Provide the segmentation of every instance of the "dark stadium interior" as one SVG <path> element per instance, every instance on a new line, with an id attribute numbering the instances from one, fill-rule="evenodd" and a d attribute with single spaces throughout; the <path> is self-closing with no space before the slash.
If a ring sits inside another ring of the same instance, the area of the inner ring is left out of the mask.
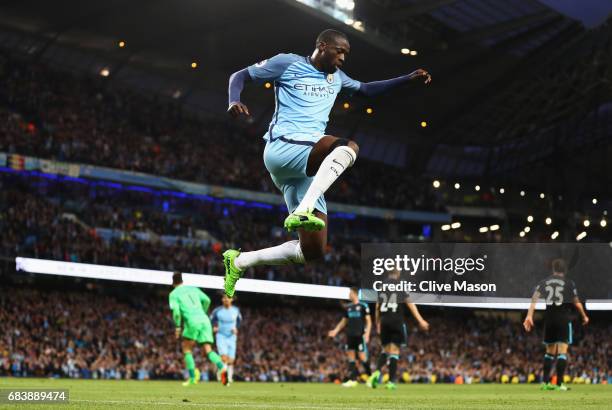
<path id="1" fill-rule="evenodd" d="M 366 26 L 365 31 L 311 7 L 307 1 L 283 0 L 129 1 L 21 0 L 0 5 L 0 377 L 34 377 L 181 380 L 185 374 L 167 302 L 168 287 L 82 278 L 50 277 L 15 270 L 15 257 L 23 257 L 223 276 L 222 251 L 229 247 L 250 251 L 296 238 L 282 229 L 287 209 L 263 164 L 264 134 L 275 108 L 274 92 L 263 84 L 249 85 L 242 96 L 253 116 L 232 122 L 226 113 L 229 74 L 283 51 L 310 55 L 317 33 L 329 27 L 347 32 L 352 50 L 343 69 L 355 79 L 370 81 L 406 74 L 421 66 L 434 76 L 430 87 L 415 83 L 371 99 L 360 96 L 338 98 L 330 116 L 329 133 L 358 141 L 361 150 L 357 164 L 327 191 L 330 231 L 324 259 L 315 265 L 250 267 L 245 278 L 345 287 L 360 284 L 360 245 L 367 242 L 608 243 L 612 246 L 612 57 L 612 16 L 592 28 L 536 0 L 354 0 L 353 18 Z M 516 378 L 517 383 L 540 381 L 542 328 L 529 335 L 522 330 L 523 311 L 425 306 L 423 313 L 433 327 L 426 334 L 410 321 L 410 340 L 400 359 L 399 374 L 414 383 L 499 382 Z M 236 300 L 245 317 L 238 344 L 236 381 L 299 381 L 332 382 L 346 377 L 342 340 L 324 337 L 343 315 L 341 301 L 241 292 Z M 583 329 L 576 315 L 577 332 L 567 373 L 574 383 L 612 384 L 612 323 L 609 311 L 589 312 L 592 324 Z M 610 300 L 611 272 L 605 271 L 602 282 L 589 284 Z M 213 366 L 198 356 L 197 363 L 209 380 L 215 379 Z M 221 293 L 206 290 L 218 307 Z M 381 350 L 372 341 L 372 358 Z"/>

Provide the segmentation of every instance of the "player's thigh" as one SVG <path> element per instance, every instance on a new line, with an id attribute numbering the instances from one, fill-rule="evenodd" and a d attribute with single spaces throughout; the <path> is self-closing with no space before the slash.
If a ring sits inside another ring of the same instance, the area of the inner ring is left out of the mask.
<path id="1" fill-rule="evenodd" d="M 567 354 L 569 346 L 567 343 L 558 343 L 557 346 L 557 354 Z"/>
<path id="2" fill-rule="evenodd" d="M 400 350 L 398 345 L 394 343 L 390 343 L 386 345 L 385 344 L 384 349 L 385 353 L 390 354 L 399 354 Z"/>
<path id="3" fill-rule="evenodd" d="M 306 170 L 306 175 L 311 176 L 315 175 L 325 157 L 338 145 L 340 138 L 329 135 L 325 135 L 315 144 L 309 155 Z M 353 141 L 348 141 L 346 144 L 354 150 L 358 155 L 359 148 L 357 144 Z"/>
<path id="4" fill-rule="evenodd" d="M 359 351 L 358 353 L 358 357 L 360 361 L 365 362 L 367 359 L 367 352 L 365 351 Z"/>
<path id="5" fill-rule="evenodd" d="M 317 210 L 315 210 L 314 214 L 325 222 L 325 226 L 322 230 L 311 232 L 300 229 L 298 231 L 301 249 L 307 262 L 314 261 L 322 259 L 325 254 L 327 243 L 327 232 L 328 220 L 327 215 Z"/>
<path id="6" fill-rule="evenodd" d="M 217 350 L 220 355 L 225 357 L 224 361 L 235 358 L 236 346 L 236 337 L 229 337 L 217 334 L 216 342 Z"/>
<path id="7" fill-rule="evenodd" d="M 218 332 L 215 339 L 217 352 L 218 353 L 222 356 L 227 356 L 227 338 Z"/>
<path id="8" fill-rule="evenodd" d="M 233 362 L 236 356 L 237 342 L 236 337 L 234 337 L 230 339 L 230 343 L 228 347 L 228 357 L 231 362 Z"/>
<path id="9" fill-rule="evenodd" d="M 195 341 L 184 337 L 183 340 L 181 342 L 182 349 L 184 353 L 191 352 L 192 352 L 195 345 Z"/>
<path id="10" fill-rule="evenodd" d="M 281 191 L 281 186 L 286 180 L 306 177 L 306 172 L 308 159 L 313 146 L 309 145 L 286 142 L 280 140 L 276 140 L 272 142 L 268 141 L 265 147 L 263 157 L 266 168 L 271 175 L 274 182 Z"/>
<path id="11" fill-rule="evenodd" d="M 545 324 L 544 333 L 544 342 L 547 346 L 549 345 L 570 344 L 572 337 L 571 324 L 564 322 L 550 322 Z M 555 347 L 555 351 L 558 350 L 558 346 Z"/>
<path id="12" fill-rule="evenodd" d="M 209 319 L 205 317 L 205 321 L 197 326 L 197 337 L 196 341 L 200 344 L 208 344 L 212 345 L 214 342 L 214 338 L 213 329 Z"/>
<path id="13" fill-rule="evenodd" d="M 183 342 L 190 344 L 193 346 L 198 339 L 199 333 L 199 327 L 188 322 L 185 322 L 182 333 Z"/>
<path id="14" fill-rule="evenodd" d="M 546 344 L 546 353 L 553 356 L 557 354 L 557 345 L 556 343 Z"/>
<path id="15" fill-rule="evenodd" d="M 356 358 L 356 354 L 354 350 L 348 350 L 344 353 L 346 353 L 346 357 L 350 360 L 355 360 Z"/>

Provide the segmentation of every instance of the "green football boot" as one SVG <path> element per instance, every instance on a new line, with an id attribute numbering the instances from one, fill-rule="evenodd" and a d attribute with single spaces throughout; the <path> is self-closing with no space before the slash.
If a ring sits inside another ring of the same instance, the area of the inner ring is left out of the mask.
<path id="1" fill-rule="evenodd" d="M 240 254 L 240 250 L 228 249 L 223 254 L 223 258 L 225 270 L 224 287 L 225 294 L 229 297 L 233 297 L 235 290 L 236 282 L 243 276 L 243 271 L 237 268 L 234 263 L 236 257 Z"/>
<path id="2" fill-rule="evenodd" d="M 198 384 L 197 383 L 195 380 L 195 378 L 191 378 L 191 376 L 187 381 L 183 382 L 182 385 L 184 387 L 188 387 L 194 385 Z"/>
<path id="3" fill-rule="evenodd" d="M 549 391 L 556 390 L 557 386 L 549 382 L 547 383 L 543 383 L 540 388 L 540 390 L 547 391 Z"/>
<path id="4" fill-rule="evenodd" d="M 321 219 L 314 215 L 313 211 L 307 210 L 309 211 L 293 212 L 287 217 L 284 222 L 284 227 L 290 232 L 295 231 L 301 228 L 307 231 L 318 231 L 322 230 L 325 226 L 325 222 Z"/>
<path id="5" fill-rule="evenodd" d="M 387 390 L 396 390 L 397 387 L 395 383 L 388 381 L 385 386 Z"/>
<path id="6" fill-rule="evenodd" d="M 377 370 L 376 371 L 372 373 L 372 375 L 368 378 L 367 385 L 369 387 L 373 388 L 377 388 L 377 387 L 379 383 L 380 372 L 381 371 Z"/>
<path id="7" fill-rule="evenodd" d="M 357 386 L 358 386 L 358 382 L 354 380 L 347 380 L 346 382 L 342 383 L 343 388 L 344 387 L 353 388 Z"/>

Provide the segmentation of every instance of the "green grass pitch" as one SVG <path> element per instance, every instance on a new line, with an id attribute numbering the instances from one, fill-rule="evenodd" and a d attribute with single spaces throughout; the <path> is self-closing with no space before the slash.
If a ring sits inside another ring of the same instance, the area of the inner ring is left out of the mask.
<path id="1" fill-rule="evenodd" d="M 505 408 L 522 409 L 537 409 L 612 408 L 612 386 L 600 385 L 584 385 L 572 386 L 572 390 L 567 392 L 541 392 L 538 385 L 399 385 L 396 391 L 381 389 L 372 390 L 363 385 L 353 388 L 346 388 L 331 384 L 281 383 L 235 383 L 228 387 L 224 387 L 217 383 L 204 383 L 187 388 L 182 387 L 180 382 L 150 381 L 62 380 L 1 378 L 0 389 L 23 389 L 27 388 L 66 389 L 70 390 L 70 404 L 62 407 L 89 409 L 115 408 L 138 409 L 204 408 L 210 409 L 367 409 L 417 408 L 422 409 L 474 408 L 491 409 Z M 0 408 L 32 408 L 31 404 L 3 404 Z"/>

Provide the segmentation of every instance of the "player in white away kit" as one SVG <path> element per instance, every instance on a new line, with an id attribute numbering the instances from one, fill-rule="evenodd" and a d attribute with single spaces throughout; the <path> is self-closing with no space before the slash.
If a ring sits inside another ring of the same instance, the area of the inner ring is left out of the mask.
<path id="1" fill-rule="evenodd" d="M 350 44 L 345 34 L 335 30 L 325 30 L 316 38 L 316 48 L 310 56 L 302 56 L 294 54 L 279 54 L 232 74 L 229 84 L 229 113 L 233 116 L 250 115 L 248 108 L 239 99 L 245 83 L 249 81 L 269 81 L 275 84 L 276 109 L 265 137 L 264 162 L 275 184 L 283 194 L 290 215 L 286 219 L 284 225 L 290 231 L 298 231 L 299 239 L 273 247 L 251 252 L 230 249 L 223 253 L 225 269 L 225 294 L 231 297 L 234 293 L 236 283 L 248 267 L 259 265 L 301 264 L 322 258 L 327 244 L 327 209 L 323 195 L 336 179 L 356 161 L 359 149 L 355 142 L 325 134 L 330 111 L 340 91 L 373 96 L 394 88 L 414 79 L 422 79 L 428 84 L 432 78 L 425 70 L 419 69 L 409 74 L 392 79 L 365 83 L 350 78 L 341 69 L 350 50 Z"/>

